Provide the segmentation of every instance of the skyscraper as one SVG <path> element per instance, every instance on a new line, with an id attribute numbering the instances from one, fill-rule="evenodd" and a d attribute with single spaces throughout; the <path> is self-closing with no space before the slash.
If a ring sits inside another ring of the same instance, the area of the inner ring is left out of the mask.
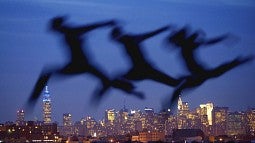
<path id="1" fill-rule="evenodd" d="M 106 134 L 110 135 L 111 134 L 116 134 L 118 133 L 118 129 L 117 131 L 115 127 L 116 123 L 115 125 L 116 121 L 116 113 L 115 109 L 108 109 L 110 110 L 106 110 L 105 113 L 105 120 Z"/>
<path id="2" fill-rule="evenodd" d="M 182 101 L 180 96 L 179 96 L 177 105 L 179 105 L 177 107 L 178 111 L 181 110 L 182 106 Z"/>
<path id="3" fill-rule="evenodd" d="M 212 125 L 212 117 L 213 103 L 210 102 L 205 104 L 200 104 L 200 107 L 202 112 L 200 113 L 203 115 L 207 115 L 207 118 L 209 125 Z"/>
<path id="4" fill-rule="evenodd" d="M 181 100 L 181 96 L 179 96 L 178 103 L 177 117 L 177 121 L 178 129 L 185 129 L 189 128 L 188 122 L 188 118 L 189 112 L 190 114 L 188 102 L 184 102 Z"/>
<path id="5" fill-rule="evenodd" d="M 88 136 L 96 136 L 98 132 L 97 131 L 97 123 L 95 119 L 92 117 L 89 116 L 85 117 L 83 120 L 82 118 L 83 123 L 85 126 L 85 135 Z"/>
<path id="6" fill-rule="evenodd" d="M 146 106 L 144 110 L 145 114 L 143 115 L 144 119 L 144 124 L 143 128 L 147 129 L 145 130 L 152 131 L 153 129 L 153 127 L 154 123 L 153 125 L 154 119 L 154 109 L 152 108 L 147 108 Z"/>
<path id="7" fill-rule="evenodd" d="M 17 117 L 16 124 L 18 125 L 22 125 L 24 123 L 25 119 L 25 114 L 24 110 L 18 110 L 17 113 Z"/>
<path id="8" fill-rule="evenodd" d="M 177 111 L 178 115 L 183 115 L 187 116 L 187 115 L 189 112 L 189 107 L 188 102 L 184 102 L 181 100 L 181 96 L 179 96 L 178 103 L 177 102 L 178 106 L 178 110 Z"/>
<path id="9" fill-rule="evenodd" d="M 227 134 L 231 136 L 236 135 L 246 134 L 246 129 L 247 129 L 245 125 L 246 125 L 245 122 L 245 116 L 244 112 L 232 112 L 228 113 L 227 129 Z"/>
<path id="10" fill-rule="evenodd" d="M 255 136 L 255 109 L 254 108 L 250 108 L 246 111 L 245 115 L 246 113 L 247 126 L 248 124 L 247 129 L 247 133 L 249 133 L 251 135 Z"/>
<path id="11" fill-rule="evenodd" d="M 212 111 L 212 117 L 213 129 L 214 135 L 226 135 L 227 133 L 227 129 L 228 107 L 214 107 Z"/>
<path id="12" fill-rule="evenodd" d="M 110 110 L 106 110 L 105 113 L 105 117 L 106 121 L 111 123 L 112 125 L 116 117 L 116 114 L 114 109 L 108 109 Z"/>
<path id="13" fill-rule="evenodd" d="M 63 125 L 66 126 L 71 126 L 72 124 L 72 122 L 71 117 L 72 117 L 70 113 L 67 113 L 63 114 Z"/>
<path id="14" fill-rule="evenodd" d="M 43 94 L 43 122 L 46 124 L 51 123 L 51 101 L 50 94 L 48 89 L 48 85 L 47 87 L 46 85 L 45 90 Z"/>

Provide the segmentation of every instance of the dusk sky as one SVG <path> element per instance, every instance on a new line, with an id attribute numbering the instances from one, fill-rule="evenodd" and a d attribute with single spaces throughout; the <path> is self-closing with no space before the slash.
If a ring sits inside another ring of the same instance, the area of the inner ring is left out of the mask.
<path id="1" fill-rule="evenodd" d="M 227 33 L 235 35 L 231 43 L 227 42 L 208 47 L 202 47 L 199 51 L 200 60 L 211 68 L 216 67 L 222 63 L 229 61 L 239 56 L 255 55 L 255 0 L 249 0 L 170 0 L 78 0 L 74 1 L 64 0 L 0 0 L 0 94 L 1 98 L 0 111 L 0 122 L 16 121 L 16 111 L 22 108 L 29 96 L 39 75 L 43 69 L 53 65 L 62 66 L 66 61 L 65 45 L 59 35 L 49 30 L 49 20 L 55 16 L 68 15 L 68 24 L 77 25 L 83 25 L 106 20 L 117 19 L 125 31 L 137 34 L 150 31 L 166 25 L 172 24 L 178 29 L 188 24 L 192 30 L 203 30 L 208 38 Z M 87 74 L 77 75 L 61 79 L 52 78 L 48 84 L 52 100 L 52 120 L 62 122 L 63 113 L 71 113 L 75 122 L 89 115 L 99 119 L 103 117 L 105 109 L 113 108 L 120 109 L 124 106 L 124 100 L 128 109 L 144 109 L 144 107 L 152 107 L 158 112 L 161 108 L 161 104 L 164 99 L 172 94 L 174 87 L 170 87 L 148 80 L 135 82 L 137 89 L 144 92 L 146 96 L 145 100 L 138 99 L 116 89 L 112 89 L 96 109 L 91 107 L 90 101 L 94 91 L 100 83 L 98 79 Z M 249 107 L 255 107 L 255 61 L 251 62 L 234 69 L 217 78 L 206 81 L 203 85 L 190 92 L 184 92 L 182 99 L 189 102 L 191 110 L 203 103 L 212 102 L 217 106 L 229 106 L 231 111 L 245 110 Z M 92 31 L 86 36 L 87 40 L 85 47 L 91 56 L 92 62 L 105 71 L 107 75 L 113 77 L 126 71 L 129 67 L 128 61 L 120 45 L 109 38 L 111 27 L 106 27 Z M 179 57 L 180 51 L 176 50 L 169 50 L 164 40 L 172 30 L 170 30 L 147 40 L 143 44 L 143 50 L 152 64 L 173 77 L 178 77 L 187 73 Z M 25 120 L 42 120 L 42 95 L 31 114 L 26 114 Z"/>

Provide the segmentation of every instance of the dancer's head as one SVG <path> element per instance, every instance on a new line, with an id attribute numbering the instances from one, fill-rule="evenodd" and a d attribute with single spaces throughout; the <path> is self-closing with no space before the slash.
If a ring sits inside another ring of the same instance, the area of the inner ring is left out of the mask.
<path id="1" fill-rule="evenodd" d="M 121 27 L 116 26 L 116 27 L 113 28 L 111 32 L 111 38 L 115 40 L 118 40 L 119 38 L 123 33 Z"/>
<path id="2" fill-rule="evenodd" d="M 169 37 L 168 42 L 173 44 L 178 47 L 182 47 L 183 43 L 186 38 L 187 32 L 187 28 L 182 28 L 182 29 L 176 32 Z"/>
<path id="3" fill-rule="evenodd" d="M 66 17 L 62 16 L 58 16 L 60 17 L 55 17 L 51 19 L 51 26 L 52 30 L 54 30 L 58 31 L 62 28 L 63 24 L 66 19 Z"/>

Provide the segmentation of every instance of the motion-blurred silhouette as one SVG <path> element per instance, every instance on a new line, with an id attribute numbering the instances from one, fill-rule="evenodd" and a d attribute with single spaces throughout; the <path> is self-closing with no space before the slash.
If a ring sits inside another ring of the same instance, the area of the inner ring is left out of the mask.
<path id="1" fill-rule="evenodd" d="M 187 28 L 182 28 L 182 29 L 172 34 L 168 37 L 168 43 L 180 48 L 182 57 L 187 68 L 191 74 L 187 76 L 185 76 L 184 80 L 177 86 L 173 93 L 171 98 L 170 103 L 164 103 L 163 108 L 172 107 L 176 102 L 179 96 L 183 90 L 188 89 L 193 89 L 199 86 L 209 79 L 218 77 L 230 70 L 236 67 L 248 62 L 252 60 L 254 58 L 251 56 L 242 58 L 240 57 L 228 62 L 226 62 L 219 66 L 215 68 L 211 69 L 208 68 L 199 61 L 195 52 L 199 47 L 213 45 L 228 39 L 231 35 L 227 34 L 217 37 L 210 39 L 205 39 L 205 34 L 201 32 L 196 32 L 190 35 Z M 202 35 L 203 37 L 200 36 Z"/>
<path id="2" fill-rule="evenodd" d="M 49 79 L 54 75 L 74 75 L 86 73 L 89 73 L 99 78 L 102 84 L 102 89 L 106 90 L 112 86 L 116 88 L 120 89 L 128 93 L 133 93 L 139 97 L 143 99 L 143 95 L 139 93 L 134 91 L 134 86 L 130 83 L 126 81 L 118 79 L 114 80 L 110 80 L 107 76 L 92 64 L 91 64 L 89 55 L 84 50 L 83 45 L 85 38 L 81 36 L 84 35 L 88 32 L 95 29 L 102 27 L 111 26 L 115 25 L 115 21 L 110 21 L 95 23 L 90 25 L 86 25 L 78 27 L 73 27 L 65 23 L 66 17 L 56 17 L 51 20 L 51 30 L 58 32 L 63 35 L 64 42 L 66 43 L 69 49 L 70 57 L 69 61 L 64 67 L 60 68 L 56 68 L 52 70 L 47 70 L 46 72 L 42 72 L 39 78 L 36 83 L 32 93 L 28 101 L 28 105 L 33 105 L 39 97 L 43 89 L 46 85 Z M 99 93 L 102 94 L 104 93 Z"/>
<path id="3" fill-rule="evenodd" d="M 142 51 L 142 47 L 141 43 L 145 40 L 163 32 L 167 30 L 170 27 L 163 27 L 147 33 L 134 35 L 124 33 L 121 27 L 116 26 L 112 31 L 112 39 L 118 42 L 123 45 L 126 54 L 129 58 L 131 61 L 131 67 L 127 73 L 121 76 L 122 78 L 135 81 L 148 79 L 170 86 L 177 86 L 180 82 L 182 80 L 176 79 L 175 79 L 164 73 L 154 67 L 150 63 L 146 58 L 145 54 Z"/>

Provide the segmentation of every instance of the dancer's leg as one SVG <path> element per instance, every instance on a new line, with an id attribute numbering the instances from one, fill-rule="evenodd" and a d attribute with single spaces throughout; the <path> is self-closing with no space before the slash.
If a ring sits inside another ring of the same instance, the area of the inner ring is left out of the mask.
<path id="1" fill-rule="evenodd" d="M 156 69 L 152 68 L 150 70 L 149 68 L 146 72 L 148 79 L 149 79 L 165 84 L 171 86 L 176 86 L 183 80 L 181 79 L 175 79 L 172 77 Z"/>
<path id="2" fill-rule="evenodd" d="M 100 80 L 104 87 L 105 86 L 106 86 L 110 84 L 110 81 L 108 77 L 95 67 L 93 66 L 88 66 L 88 68 L 87 72 L 88 72 L 100 79 Z"/>
<path id="3" fill-rule="evenodd" d="M 47 65 L 47 70 L 45 70 L 46 68 L 44 68 L 37 81 L 30 96 L 28 100 L 28 105 L 30 106 L 36 103 L 36 102 L 45 86 L 46 86 L 49 80 L 53 75 L 58 74 L 70 74 L 70 66 L 68 65 L 63 68 L 60 68 L 56 66 L 48 66 Z"/>
<path id="4" fill-rule="evenodd" d="M 210 72 L 209 76 L 212 77 L 217 77 L 232 69 L 241 65 L 248 62 L 253 60 L 254 57 L 250 56 L 252 57 L 241 58 L 237 58 L 230 62 L 226 63 L 223 64 L 212 70 L 210 70 Z"/>
<path id="5" fill-rule="evenodd" d="M 28 103 L 30 105 L 31 105 L 35 104 L 40 95 L 42 91 L 46 85 L 52 74 L 53 73 L 42 73 L 39 77 L 33 89 L 32 93 L 29 98 Z"/>
<path id="6" fill-rule="evenodd" d="M 132 94 L 138 97 L 139 98 L 143 98 L 143 94 L 139 92 L 133 90 L 135 88 L 132 83 L 127 80 L 119 78 L 112 80 L 112 81 L 110 80 L 102 73 L 94 67 L 91 66 L 89 69 L 89 72 L 96 76 L 102 81 L 103 85 L 104 86 L 99 89 L 101 90 L 98 90 L 95 96 L 96 96 L 97 100 L 100 100 L 105 92 L 112 86 L 113 87 L 121 90 L 129 94 Z"/>
<path id="7" fill-rule="evenodd" d="M 191 81 L 192 83 L 191 77 L 183 77 L 182 83 L 181 81 L 180 83 L 175 89 L 171 96 L 172 97 L 167 97 L 162 103 L 162 109 L 169 109 L 173 110 L 173 108 L 176 104 L 179 96 L 180 96 L 182 91 L 188 88 L 189 88 L 189 89 L 193 87 L 194 86 L 190 86 Z"/>

